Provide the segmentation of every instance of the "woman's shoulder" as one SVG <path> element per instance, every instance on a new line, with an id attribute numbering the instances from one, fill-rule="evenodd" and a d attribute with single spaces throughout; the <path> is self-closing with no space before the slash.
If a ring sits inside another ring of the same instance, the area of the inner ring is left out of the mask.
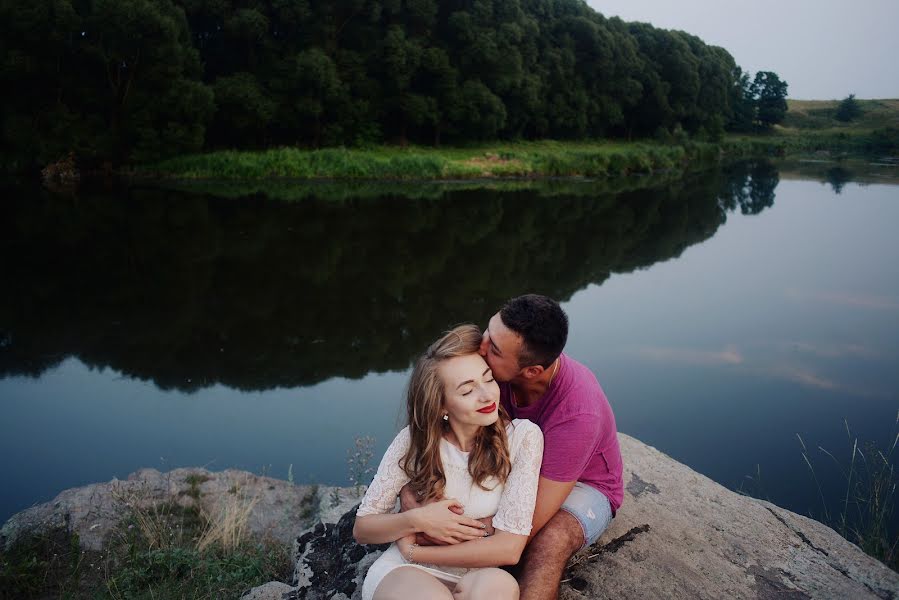
<path id="1" fill-rule="evenodd" d="M 409 446 L 411 442 L 411 438 L 410 427 L 407 425 L 397 433 L 388 450 L 399 451 L 405 451 Z"/>
<path id="2" fill-rule="evenodd" d="M 538 425 L 527 419 L 513 419 L 507 426 L 507 434 L 511 444 L 516 445 L 527 439 L 534 439 L 538 438 L 542 440 L 543 435 Z"/>
<path id="3" fill-rule="evenodd" d="M 514 418 L 507 426 L 507 428 L 511 428 L 512 431 L 527 432 L 540 432 L 540 429 L 538 425 L 528 419 Z"/>

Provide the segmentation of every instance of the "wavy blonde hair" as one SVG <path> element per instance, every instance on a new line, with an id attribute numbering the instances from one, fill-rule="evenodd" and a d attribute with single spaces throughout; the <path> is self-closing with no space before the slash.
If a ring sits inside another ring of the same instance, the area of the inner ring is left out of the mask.
<path id="1" fill-rule="evenodd" d="M 446 480 L 440 453 L 440 442 L 447 427 L 443 419 L 445 400 L 445 384 L 438 371 L 439 364 L 449 359 L 478 352 L 482 337 L 480 329 L 474 325 L 461 325 L 449 331 L 431 345 L 415 364 L 407 389 L 407 412 L 411 441 L 409 449 L 399 464 L 410 479 L 410 488 L 424 501 L 441 499 L 444 493 Z M 511 463 L 505 426 L 510 420 L 505 410 L 499 405 L 499 417 L 494 424 L 480 428 L 469 456 L 468 469 L 473 481 L 484 490 L 492 489 L 485 486 L 489 478 L 494 477 L 501 483 L 505 482 L 511 470 Z"/>

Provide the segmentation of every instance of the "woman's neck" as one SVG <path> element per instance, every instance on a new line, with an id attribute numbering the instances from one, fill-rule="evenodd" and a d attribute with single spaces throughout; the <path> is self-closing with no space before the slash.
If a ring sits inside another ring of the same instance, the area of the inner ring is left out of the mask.
<path id="1" fill-rule="evenodd" d="M 466 425 L 451 423 L 445 434 L 445 439 L 457 447 L 464 452 L 470 452 L 473 448 L 477 434 L 481 427 L 478 425 Z"/>

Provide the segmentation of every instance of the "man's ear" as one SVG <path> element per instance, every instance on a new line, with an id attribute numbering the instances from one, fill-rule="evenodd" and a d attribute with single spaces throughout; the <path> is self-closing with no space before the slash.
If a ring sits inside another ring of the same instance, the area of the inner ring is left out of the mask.
<path id="1" fill-rule="evenodd" d="M 530 380 L 535 379 L 541 375 L 545 370 L 542 366 L 538 365 L 534 365 L 522 369 L 522 374 L 526 380 Z"/>

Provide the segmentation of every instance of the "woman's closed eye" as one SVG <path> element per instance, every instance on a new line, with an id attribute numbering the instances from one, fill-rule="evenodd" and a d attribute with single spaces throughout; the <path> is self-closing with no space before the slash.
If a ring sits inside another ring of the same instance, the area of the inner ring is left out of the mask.
<path id="1" fill-rule="evenodd" d="M 470 388 L 460 394 L 463 396 L 466 396 L 470 394 L 470 393 L 474 390 Z M 491 383 L 495 381 L 495 379 L 491 376 L 490 378 L 485 380 L 484 383 Z"/>

